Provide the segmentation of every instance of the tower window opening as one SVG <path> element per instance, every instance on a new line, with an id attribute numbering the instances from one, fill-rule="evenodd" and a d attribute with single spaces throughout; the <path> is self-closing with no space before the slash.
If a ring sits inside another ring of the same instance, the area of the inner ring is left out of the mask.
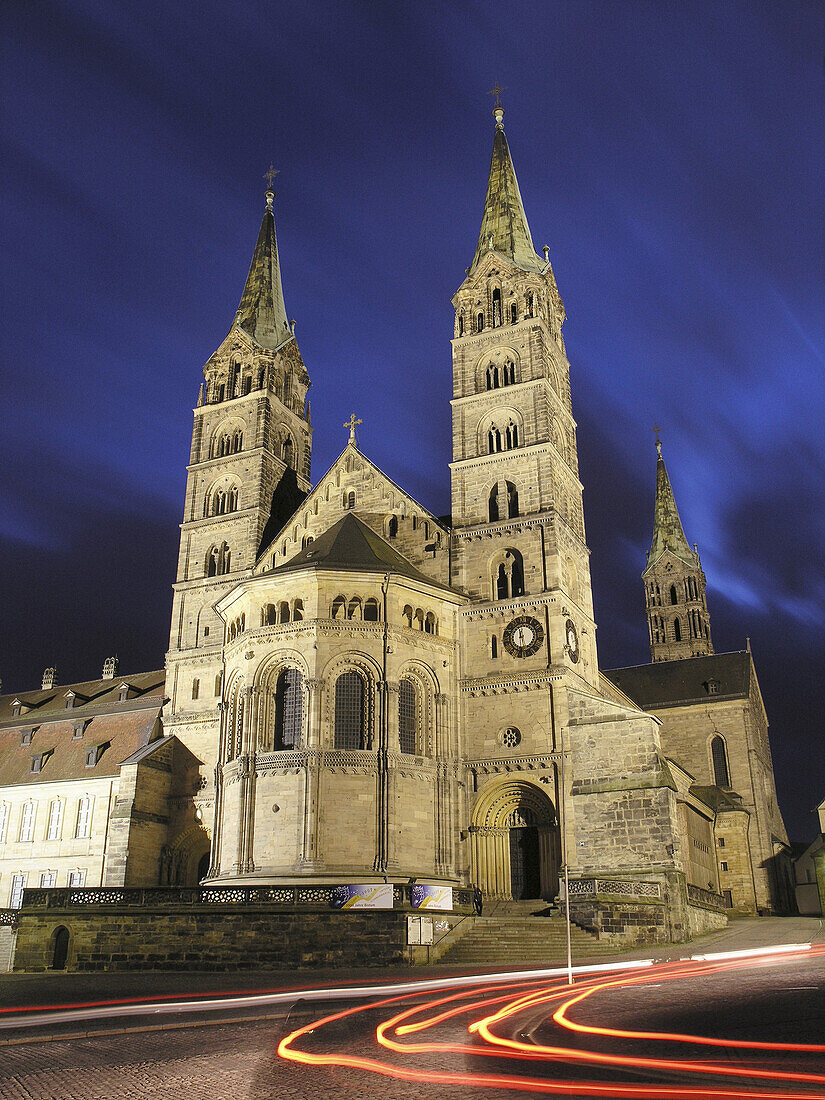
<path id="1" fill-rule="evenodd" d="M 526 302 L 527 308 L 527 315 L 530 319 L 534 317 L 534 296 L 532 292 L 527 294 Z"/>
<path id="2" fill-rule="evenodd" d="M 464 336 L 464 318 L 463 314 L 459 314 L 458 319 L 458 336 Z"/>
<path id="3" fill-rule="evenodd" d="M 722 737 L 717 735 L 712 739 L 711 746 L 711 752 L 714 776 L 714 781 L 717 786 L 724 788 L 730 788 L 730 780 L 725 742 Z"/>
<path id="4" fill-rule="evenodd" d="M 502 324 L 501 313 L 501 290 L 498 288 L 494 288 L 492 295 L 492 323 L 493 327 L 498 327 Z"/>
<path id="5" fill-rule="evenodd" d="M 252 386 L 252 379 L 251 375 L 246 375 L 243 380 L 242 395 L 247 395 L 251 392 Z"/>
<path id="6" fill-rule="evenodd" d="M 275 693 L 274 738 L 275 751 L 291 749 L 300 744 L 303 717 L 302 676 L 299 670 L 291 668 L 282 671 L 278 676 Z"/>
<path id="7" fill-rule="evenodd" d="M 484 328 L 484 316 L 483 312 L 478 312 L 476 318 L 476 332 L 481 333 Z"/>
<path id="8" fill-rule="evenodd" d="M 364 604 L 363 615 L 364 621 L 377 622 L 380 618 L 378 602 L 375 598 L 368 598 Z"/>
<path id="9" fill-rule="evenodd" d="M 192 700 L 197 700 L 199 696 L 200 682 L 198 678 L 194 678 L 192 682 L 192 692 L 191 696 Z"/>
<path id="10" fill-rule="evenodd" d="M 423 610 L 419 608 L 415 610 L 414 623 L 416 629 L 423 632 L 425 623 Z"/>
<path id="11" fill-rule="evenodd" d="M 363 618 L 362 603 L 360 597 L 354 597 L 350 599 L 347 609 L 347 618 L 351 620 L 362 620 Z"/>
<path id="12" fill-rule="evenodd" d="M 365 747 L 366 724 L 366 695 L 364 678 L 357 672 L 349 670 L 337 678 L 335 689 L 334 748 L 346 750 L 357 750 Z"/>
<path id="13" fill-rule="evenodd" d="M 406 626 L 411 629 L 413 620 L 413 610 L 410 605 L 406 605 L 403 610 L 402 615 Z"/>
<path id="14" fill-rule="evenodd" d="M 399 746 L 402 753 L 414 755 L 416 751 L 416 738 L 418 722 L 418 699 L 415 685 L 410 679 L 406 678 L 399 683 L 399 710 L 398 714 L 399 730 Z"/>
<path id="15" fill-rule="evenodd" d="M 243 432 L 241 429 L 237 429 L 233 432 L 232 441 L 232 452 L 236 453 L 241 451 L 243 446 Z"/>
<path id="16" fill-rule="evenodd" d="M 218 673 L 215 678 L 214 691 L 214 697 L 220 697 L 221 693 L 222 681 L 222 677 L 220 673 Z"/>
<path id="17" fill-rule="evenodd" d="M 502 449 L 502 443 L 501 434 L 497 427 L 493 426 L 488 433 L 488 437 L 489 453 L 499 453 Z"/>
<path id="18" fill-rule="evenodd" d="M 356 504 L 356 495 L 355 491 L 351 491 L 344 493 L 343 507 L 348 510 L 354 509 Z"/>
<path id="19" fill-rule="evenodd" d="M 681 623 L 678 617 L 674 621 L 674 640 L 678 642 L 682 640 L 682 634 Z"/>
<path id="20" fill-rule="evenodd" d="M 509 360 L 504 363 L 504 375 L 505 385 L 511 385 L 515 384 L 515 365 L 513 361 Z"/>
<path id="21" fill-rule="evenodd" d="M 669 593 L 671 605 L 677 605 L 678 599 L 677 592 L 675 584 L 670 585 L 670 593 Z"/>
<path id="22" fill-rule="evenodd" d="M 493 660 L 498 659 L 498 640 L 496 635 L 492 635 L 490 638 L 490 655 Z"/>
<path id="23" fill-rule="evenodd" d="M 293 600 L 292 611 L 292 617 L 293 621 L 302 621 L 304 617 L 303 599 L 297 598 Z"/>
<path id="24" fill-rule="evenodd" d="M 424 629 L 426 633 L 433 634 L 437 634 L 435 615 L 431 612 L 427 612 L 424 622 Z"/>
<path id="25" fill-rule="evenodd" d="M 387 529 L 389 538 L 393 539 L 397 537 L 398 531 L 398 519 L 396 515 L 391 515 L 388 521 Z"/>
<path id="26" fill-rule="evenodd" d="M 511 324 L 517 323 L 518 319 L 518 311 L 517 306 L 514 301 L 510 306 L 510 320 Z"/>
<path id="27" fill-rule="evenodd" d="M 290 612 L 289 603 L 286 601 L 281 601 L 279 605 L 279 623 L 284 624 L 290 622 Z"/>
<path id="28" fill-rule="evenodd" d="M 291 438 L 288 436 L 283 440 L 281 449 L 282 453 L 281 457 L 286 466 L 294 469 L 294 445 Z"/>
<path id="29" fill-rule="evenodd" d="M 340 595 L 333 600 L 331 612 L 331 619 L 341 619 L 345 617 L 346 609 L 346 600 L 344 596 Z"/>
<path id="30" fill-rule="evenodd" d="M 495 573 L 493 586 L 495 599 L 508 599 L 524 595 L 524 573 L 523 560 L 520 552 L 514 549 L 509 549 L 504 553 L 504 558 L 498 565 Z"/>
<path id="31" fill-rule="evenodd" d="M 518 427 L 511 419 L 507 426 L 506 433 L 507 449 L 512 449 L 518 447 Z"/>

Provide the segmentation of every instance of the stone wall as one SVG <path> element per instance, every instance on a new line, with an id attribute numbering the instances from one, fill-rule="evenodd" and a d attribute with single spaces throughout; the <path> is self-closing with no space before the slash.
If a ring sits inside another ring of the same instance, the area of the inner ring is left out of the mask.
<path id="1" fill-rule="evenodd" d="M 73 971 L 142 970 L 227 970 L 262 968 L 285 969 L 393 965 L 405 962 L 406 912 L 398 911 L 331 912 L 326 910 L 277 911 L 266 907 L 247 907 L 230 911 L 223 907 L 202 906 L 195 910 L 114 909 L 109 907 L 21 912 L 14 964 L 14 971 L 40 971 L 52 968 L 51 946 L 55 932 L 62 924 L 71 932 L 67 969 Z"/>

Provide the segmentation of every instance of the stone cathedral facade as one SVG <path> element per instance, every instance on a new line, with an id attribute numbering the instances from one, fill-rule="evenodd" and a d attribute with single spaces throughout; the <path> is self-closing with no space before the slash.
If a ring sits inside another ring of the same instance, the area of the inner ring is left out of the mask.
<path id="1" fill-rule="evenodd" d="M 643 579 L 651 642 L 653 681 L 632 668 L 604 674 L 599 666 L 568 360 L 562 330 L 565 312 L 548 254 L 534 248 L 503 126 L 503 110 L 497 106 L 489 179 L 475 255 L 454 296 L 451 517 L 436 517 L 383 473 L 358 447 L 354 415 L 344 452 L 314 486 L 311 480 L 310 379 L 285 308 L 271 189 L 240 304 L 229 334 L 207 363 L 194 418 L 161 720 L 132 750 L 132 765 L 166 759 L 174 775 L 154 806 L 150 783 L 143 803 L 112 802 L 130 822 L 147 814 L 160 824 L 152 831 L 125 828 L 119 863 L 101 867 L 100 885 L 227 885 L 418 881 L 457 888 L 477 884 L 489 898 L 558 898 L 562 864 L 568 864 L 571 909 L 582 924 L 624 934 L 677 940 L 719 921 L 722 910 L 782 910 L 784 901 L 781 861 L 787 842 L 776 802 L 766 723 L 750 655 L 713 655 L 702 565 L 685 541 L 660 449 L 653 544 Z M 757 751 L 765 773 L 742 788 L 750 750 Z M 20 709 L 2 722 L 16 730 Z"/>

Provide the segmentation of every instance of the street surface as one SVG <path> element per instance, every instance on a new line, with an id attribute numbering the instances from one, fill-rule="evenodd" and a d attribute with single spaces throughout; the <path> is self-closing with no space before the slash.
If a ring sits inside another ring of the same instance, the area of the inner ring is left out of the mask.
<path id="1" fill-rule="evenodd" d="M 46 1040 L 17 1029 L 0 1033 L 0 1099 L 16 1100 L 137 1100 L 144 1097 L 273 1100 L 370 1097 L 376 1100 L 452 1100 L 459 1097 L 576 1096 L 688 1100 L 724 1098 L 825 1097 L 825 946 L 819 944 L 781 953 L 723 957 L 719 950 L 690 961 L 671 960 L 644 966 L 626 963 L 577 974 L 572 988 L 561 975 L 494 979 L 493 975 L 452 979 L 440 972 L 396 971 L 406 991 L 362 998 L 343 989 L 337 1002 L 316 994 L 245 1008 L 233 1002 L 220 1022 L 195 1010 L 198 994 L 182 1016 L 174 1004 L 152 1001 L 149 1016 L 108 1018 L 111 1034 Z M 411 994 L 408 982 L 436 976 L 441 987 Z M 254 1011 L 280 1018 L 228 1022 Z M 74 1025 L 91 1030 L 100 1024 L 92 1017 Z M 123 1028 L 163 1027 L 123 1034 Z"/>

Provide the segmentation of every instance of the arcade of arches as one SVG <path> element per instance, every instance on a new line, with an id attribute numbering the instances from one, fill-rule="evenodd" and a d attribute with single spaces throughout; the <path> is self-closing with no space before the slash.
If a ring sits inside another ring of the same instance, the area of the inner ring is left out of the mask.
<path id="1" fill-rule="evenodd" d="M 550 900 L 558 894 L 558 875 L 560 864 L 560 837 L 554 805 L 545 792 L 533 782 L 522 780 L 509 780 L 483 791 L 475 807 L 470 832 L 472 847 L 472 880 L 480 887 L 485 898 L 512 900 L 539 898 Z"/>

